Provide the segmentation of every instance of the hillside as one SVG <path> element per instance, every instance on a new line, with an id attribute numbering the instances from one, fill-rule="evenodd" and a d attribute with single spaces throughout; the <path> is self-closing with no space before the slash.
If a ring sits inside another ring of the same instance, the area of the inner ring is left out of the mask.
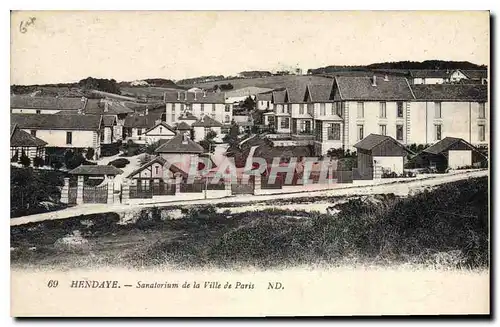
<path id="1" fill-rule="evenodd" d="M 192 86 L 202 88 L 211 88 L 216 85 L 230 83 L 234 86 L 234 90 L 251 86 L 266 88 L 296 87 L 300 85 L 304 87 L 308 84 L 322 84 L 331 82 L 330 78 L 318 76 L 300 76 L 290 75 L 288 76 L 273 76 L 257 78 L 237 79 L 200 83 L 189 85 Z"/>
<path id="2" fill-rule="evenodd" d="M 421 69 L 429 69 L 433 70 L 438 69 L 458 69 L 473 70 L 486 69 L 486 65 L 479 65 L 466 61 L 454 61 L 432 60 L 421 61 L 423 62 L 413 61 L 406 61 L 390 62 L 376 63 L 364 66 L 351 66 L 333 65 L 324 67 L 308 69 L 308 74 L 326 74 L 333 73 L 340 70 L 352 70 L 375 69 L 396 69 L 400 70 Z"/>

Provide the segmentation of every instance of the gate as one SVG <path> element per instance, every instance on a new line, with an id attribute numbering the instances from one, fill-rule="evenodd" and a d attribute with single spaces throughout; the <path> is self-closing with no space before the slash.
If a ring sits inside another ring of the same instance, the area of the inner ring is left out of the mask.
<path id="1" fill-rule="evenodd" d="M 77 187 L 69 187 L 68 200 L 68 205 L 76 205 L 77 201 Z"/>
<path id="2" fill-rule="evenodd" d="M 108 189 L 108 185 L 106 184 L 102 186 L 91 187 L 89 186 L 84 186 L 83 189 L 83 202 L 86 203 L 107 203 Z"/>

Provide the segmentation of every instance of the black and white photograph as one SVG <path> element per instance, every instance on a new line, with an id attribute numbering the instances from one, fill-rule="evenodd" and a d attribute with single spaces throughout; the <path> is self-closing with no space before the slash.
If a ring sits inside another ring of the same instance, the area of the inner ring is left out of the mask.
<path id="1" fill-rule="evenodd" d="M 12 317 L 41 316 L 313 316 L 490 314 L 490 139 L 491 133 L 490 12 L 482 11 L 18 11 L 11 11 L 10 76 L 10 246 Z M 343 295 L 329 299 L 329 292 Z"/>

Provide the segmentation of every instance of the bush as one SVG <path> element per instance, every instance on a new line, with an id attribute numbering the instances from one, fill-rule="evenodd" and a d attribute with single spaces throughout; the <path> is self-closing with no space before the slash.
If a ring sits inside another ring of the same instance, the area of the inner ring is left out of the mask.
<path id="1" fill-rule="evenodd" d="M 63 164 L 59 159 L 54 159 L 51 163 L 51 167 L 58 170 L 62 168 Z"/>
<path id="2" fill-rule="evenodd" d="M 106 157 L 113 156 L 119 153 L 120 149 L 121 145 L 122 147 L 122 143 L 121 141 L 117 141 L 119 142 L 108 144 L 101 144 L 101 155 L 102 157 Z"/>
<path id="3" fill-rule="evenodd" d="M 44 159 L 40 157 L 36 157 L 33 159 L 33 163 L 34 167 L 40 167 L 44 165 L 45 163 Z"/>
<path id="4" fill-rule="evenodd" d="M 127 159 L 123 158 L 118 158 L 108 163 L 108 165 L 115 166 L 113 167 L 119 168 L 123 168 L 128 164 L 131 162 Z"/>
<path id="5" fill-rule="evenodd" d="M 132 140 L 128 140 L 126 144 L 122 145 L 122 149 L 123 153 L 119 156 L 124 157 L 128 157 L 137 155 L 146 152 L 146 146 L 144 145 L 134 143 Z"/>
<path id="6" fill-rule="evenodd" d="M 26 155 L 24 151 L 23 151 L 20 158 L 20 163 L 25 167 L 29 167 L 31 164 L 31 159 Z"/>

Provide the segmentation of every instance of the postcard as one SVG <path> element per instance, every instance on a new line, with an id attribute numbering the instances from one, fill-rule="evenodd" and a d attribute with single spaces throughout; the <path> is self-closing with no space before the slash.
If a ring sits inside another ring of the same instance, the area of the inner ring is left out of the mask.
<path id="1" fill-rule="evenodd" d="M 490 130 L 490 12 L 484 11 L 27 11 L 11 11 L 10 152 L 10 219 L 11 315 L 15 317 L 257 317 L 431 315 L 490 314 L 490 190 L 489 186 Z"/>

